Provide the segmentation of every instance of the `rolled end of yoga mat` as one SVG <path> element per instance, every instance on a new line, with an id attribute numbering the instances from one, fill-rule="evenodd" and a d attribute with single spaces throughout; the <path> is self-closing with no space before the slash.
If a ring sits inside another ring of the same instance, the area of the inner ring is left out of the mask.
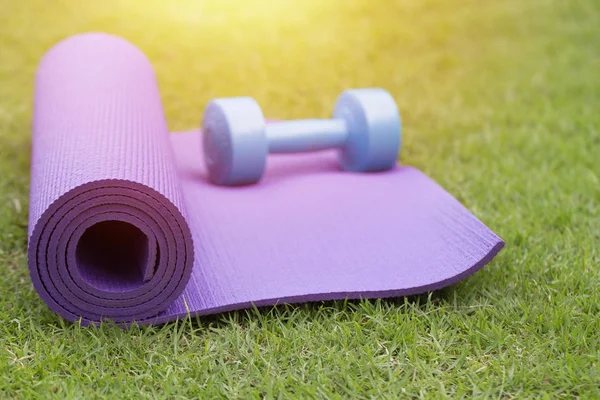
<path id="1" fill-rule="evenodd" d="M 138 49 L 121 38 L 101 33 L 90 33 L 71 37 L 57 44 L 44 56 L 37 71 L 35 89 L 31 170 L 31 200 L 30 207 L 28 263 L 34 286 L 49 307 L 64 318 L 89 323 L 109 319 L 121 324 L 148 318 L 163 310 L 179 297 L 190 279 L 194 256 L 192 237 L 186 221 L 186 210 L 176 174 L 168 133 L 155 76 L 150 63 Z"/>

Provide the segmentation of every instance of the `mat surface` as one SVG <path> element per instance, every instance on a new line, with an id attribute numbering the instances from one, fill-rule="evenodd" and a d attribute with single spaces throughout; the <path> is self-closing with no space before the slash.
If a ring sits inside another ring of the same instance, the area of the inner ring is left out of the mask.
<path id="1" fill-rule="evenodd" d="M 199 131 L 169 135 L 153 70 L 145 56 L 127 41 L 105 34 L 83 34 L 62 41 L 47 53 L 37 71 L 34 109 L 29 232 L 29 266 L 33 284 L 49 307 L 64 318 L 89 323 L 107 318 L 119 322 L 162 323 L 191 313 L 201 315 L 256 305 L 351 298 L 389 297 L 421 293 L 450 285 L 475 272 L 494 257 L 505 243 L 438 185 L 415 168 L 401 167 L 379 174 L 353 174 L 338 171 L 335 151 L 269 157 L 265 178 L 258 185 L 236 188 L 216 187 L 206 182 Z"/>

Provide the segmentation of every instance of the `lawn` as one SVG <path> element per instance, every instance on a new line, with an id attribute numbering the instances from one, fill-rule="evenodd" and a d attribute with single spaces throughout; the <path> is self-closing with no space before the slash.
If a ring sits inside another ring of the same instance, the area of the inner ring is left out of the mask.
<path id="1" fill-rule="evenodd" d="M 600 3 L 596 0 L 383 0 L 243 2 L 237 1 L 93 1 L 0 0 L 0 398 L 185 398 L 198 396 L 232 398 L 389 398 L 418 397 L 547 398 L 600 398 L 600 81 Z M 429 295 L 388 300 L 319 303 L 244 311 L 125 331 L 109 325 L 90 329 L 63 321 L 49 310 L 33 290 L 26 264 L 28 192 L 33 79 L 38 60 L 51 45 L 70 34 L 86 31 L 105 31 L 124 36 L 144 50 L 156 67 L 170 129 L 179 130 L 199 126 L 203 106 L 213 97 L 251 95 L 260 102 L 268 116 L 279 118 L 326 117 L 339 91 L 349 87 L 381 86 L 391 91 L 398 103 L 404 120 L 404 145 L 401 161 L 424 170 L 506 241 L 506 247 L 490 265 L 461 283 Z"/>

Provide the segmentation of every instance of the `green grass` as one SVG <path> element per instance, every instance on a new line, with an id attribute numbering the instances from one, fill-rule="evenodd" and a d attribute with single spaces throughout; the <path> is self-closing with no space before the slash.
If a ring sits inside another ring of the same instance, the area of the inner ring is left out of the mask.
<path id="1" fill-rule="evenodd" d="M 421 0 L 279 1 L 268 6 L 244 6 L 245 2 L 198 2 L 90 1 L 0 0 L 0 397 L 67 398 L 182 398 L 199 396 L 237 398 L 383 398 L 422 397 L 551 398 L 600 398 L 600 3 L 596 0 Z M 247 94 L 256 97 L 269 116 L 281 118 L 327 116 L 339 91 L 349 87 L 382 86 L 394 93 L 405 120 L 403 161 L 427 172 L 507 241 L 507 246 L 491 264 L 462 283 L 427 296 L 383 301 L 337 302 L 245 311 L 127 331 L 106 325 L 99 328 L 84 328 L 65 322 L 51 312 L 34 292 L 26 267 L 28 184 L 33 77 L 38 59 L 54 42 L 70 34 L 92 30 L 109 31 L 129 38 L 149 55 L 157 72 L 170 127 L 174 130 L 198 126 L 203 107 L 211 97 Z"/>

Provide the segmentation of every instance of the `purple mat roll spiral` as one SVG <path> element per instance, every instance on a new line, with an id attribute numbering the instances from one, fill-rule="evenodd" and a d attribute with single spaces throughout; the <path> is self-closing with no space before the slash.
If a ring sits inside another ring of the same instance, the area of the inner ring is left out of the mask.
<path id="1" fill-rule="evenodd" d="M 33 282 L 40 295 L 55 312 L 72 321 L 82 316 L 90 320 L 109 318 L 121 322 L 147 318 L 166 308 L 180 295 L 188 282 L 193 265 L 193 244 L 185 216 L 186 212 L 176 174 L 166 125 L 154 74 L 149 62 L 141 52 L 126 41 L 103 34 L 88 34 L 74 37 L 60 43 L 45 55 L 37 71 L 34 108 L 31 192 L 36 194 L 30 206 L 30 240 L 29 263 Z"/>
<path id="2" fill-rule="evenodd" d="M 247 307 L 293 302 L 402 296 L 438 289 L 464 279 L 490 261 L 505 243 L 433 180 L 415 168 L 400 166 L 375 175 L 340 172 L 335 149 L 307 154 L 271 155 L 261 184 L 233 189 L 210 185 L 204 165 L 200 131 L 169 135 L 153 70 L 145 56 L 129 42 L 107 34 L 76 35 L 56 45 L 42 59 L 36 77 L 32 144 L 28 262 L 33 285 L 50 308 L 68 320 L 80 320 L 86 324 L 108 319 L 125 326 L 134 321 L 144 324 L 161 323 L 193 314 L 202 315 Z"/>

